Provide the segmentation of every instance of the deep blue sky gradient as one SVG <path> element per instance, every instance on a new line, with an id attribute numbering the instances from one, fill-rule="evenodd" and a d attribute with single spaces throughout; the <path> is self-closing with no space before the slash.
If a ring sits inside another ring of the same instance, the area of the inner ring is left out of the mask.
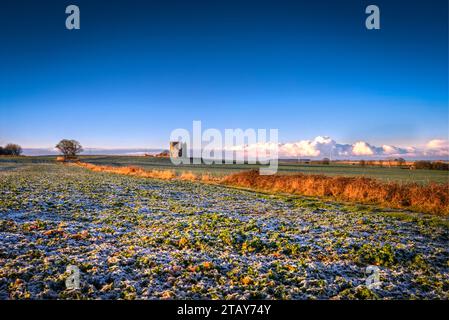
<path id="1" fill-rule="evenodd" d="M 436 138 L 448 138 L 448 0 L 420 1 L 393 0 L 383 1 L 244 1 L 171 1 L 38 1 L 10 0 L 0 2 L 0 145 L 14 141 L 28 147 L 52 147 L 62 138 L 76 138 L 88 147 L 166 147 L 170 132 L 177 127 L 191 128 L 192 120 L 201 120 L 206 128 L 279 128 L 281 141 L 294 141 L 327 134 L 339 142 L 351 143 L 360 139 L 374 144 L 417 145 Z M 365 9 L 368 4 L 377 4 L 381 10 L 381 31 L 368 31 L 365 27 Z M 81 11 L 81 30 L 69 31 L 65 29 L 65 7 L 70 4 L 78 4 Z"/>

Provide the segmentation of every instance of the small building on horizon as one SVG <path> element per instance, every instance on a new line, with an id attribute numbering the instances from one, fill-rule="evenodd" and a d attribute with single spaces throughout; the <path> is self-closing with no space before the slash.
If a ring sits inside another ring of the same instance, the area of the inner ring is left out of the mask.
<path id="1" fill-rule="evenodd" d="M 179 141 L 170 141 L 170 146 L 169 153 L 171 158 L 180 158 L 184 156 L 186 156 L 187 152 L 186 147 L 186 143 L 183 143 Z"/>

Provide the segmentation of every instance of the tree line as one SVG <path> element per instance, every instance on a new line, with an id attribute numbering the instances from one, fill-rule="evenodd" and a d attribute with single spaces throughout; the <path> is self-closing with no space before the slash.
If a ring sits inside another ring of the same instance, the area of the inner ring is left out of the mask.
<path id="1" fill-rule="evenodd" d="M 414 167 L 417 169 L 421 169 L 440 170 L 449 170 L 449 164 L 439 161 L 432 162 L 430 161 L 415 161 L 414 163 Z"/>
<path id="2" fill-rule="evenodd" d="M 4 147 L 0 146 L 0 155 L 19 156 L 22 154 L 22 149 L 20 145 L 9 143 L 11 144 L 8 144 Z"/>

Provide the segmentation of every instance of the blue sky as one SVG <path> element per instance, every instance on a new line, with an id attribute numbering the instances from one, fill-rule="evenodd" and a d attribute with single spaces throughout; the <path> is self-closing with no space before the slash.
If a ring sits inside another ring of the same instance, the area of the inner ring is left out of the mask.
<path id="1" fill-rule="evenodd" d="M 75 138 L 88 147 L 119 148 L 153 148 L 166 147 L 170 132 L 176 128 L 191 128 L 192 120 L 202 120 L 204 128 L 278 128 L 281 142 L 294 141 L 327 135 L 344 144 L 362 140 L 377 145 L 421 145 L 432 139 L 448 139 L 448 14 L 447 1 L 376 1 L 149 1 L 37 1 L 2 1 L 0 13 L 0 144 L 15 142 L 27 147 L 51 147 L 63 138 Z M 76 3 L 81 9 L 81 30 L 65 30 L 65 6 Z M 369 31 L 365 28 L 365 9 L 368 4 L 377 4 L 381 11 L 381 30 Z"/>

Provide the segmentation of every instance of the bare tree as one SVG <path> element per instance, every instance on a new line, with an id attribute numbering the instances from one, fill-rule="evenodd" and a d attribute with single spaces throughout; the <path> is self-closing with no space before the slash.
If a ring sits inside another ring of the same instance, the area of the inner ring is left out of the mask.
<path id="1" fill-rule="evenodd" d="M 80 153 L 84 150 L 83 149 L 81 145 L 78 141 L 74 140 L 62 139 L 56 146 L 57 149 L 63 154 L 65 158 L 75 157 Z"/>

